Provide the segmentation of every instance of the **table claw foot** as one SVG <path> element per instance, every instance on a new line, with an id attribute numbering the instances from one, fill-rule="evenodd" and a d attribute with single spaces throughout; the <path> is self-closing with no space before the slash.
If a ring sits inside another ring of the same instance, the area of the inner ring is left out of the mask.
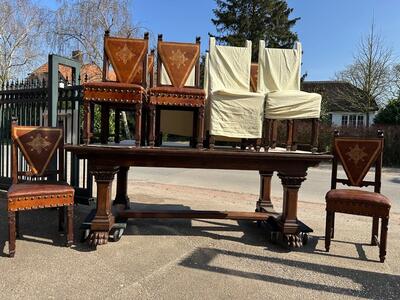
<path id="1" fill-rule="evenodd" d="M 109 234 L 108 232 L 100 231 L 91 231 L 88 238 L 88 243 L 90 247 L 96 249 L 98 245 L 102 245 L 107 243 L 108 241 Z"/>
<path id="2" fill-rule="evenodd" d="M 289 248 L 299 248 L 303 246 L 303 238 L 299 235 L 301 234 L 284 234 L 282 240 L 283 244 Z"/>

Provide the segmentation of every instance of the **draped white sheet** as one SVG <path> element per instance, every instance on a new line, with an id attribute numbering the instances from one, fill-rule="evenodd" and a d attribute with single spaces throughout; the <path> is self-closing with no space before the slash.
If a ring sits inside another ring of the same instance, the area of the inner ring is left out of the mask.
<path id="1" fill-rule="evenodd" d="M 264 107 L 264 94 L 250 92 L 251 43 L 250 41 L 245 42 L 247 47 L 217 46 L 215 42 L 215 38 L 211 37 L 208 60 L 206 67 L 208 71 L 205 77 L 205 84 L 208 93 L 206 115 L 207 127 L 211 135 L 228 137 L 233 138 L 260 138 L 262 134 L 262 123 Z"/>
<path id="2" fill-rule="evenodd" d="M 193 118 L 193 112 L 189 111 L 163 110 L 161 111 L 160 128 L 161 132 L 171 134 L 182 136 L 192 136 Z M 160 80 L 162 85 L 170 85 L 172 84 L 165 68 L 164 69 L 161 64 L 161 76 Z M 193 68 L 184 86 L 195 86 L 195 68 Z"/>
<path id="3" fill-rule="evenodd" d="M 321 102 L 322 99 L 320 94 L 300 91 L 301 64 L 302 54 L 301 43 L 296 43 L 296 49 L 283 49 L 265 48 L 265 41 L 261 40 L 259 44 L 259 70 L 257 88 L 258 91 L 266 94 L 265 117 L 271 119 L 297 119 L 320 118 Z"/>

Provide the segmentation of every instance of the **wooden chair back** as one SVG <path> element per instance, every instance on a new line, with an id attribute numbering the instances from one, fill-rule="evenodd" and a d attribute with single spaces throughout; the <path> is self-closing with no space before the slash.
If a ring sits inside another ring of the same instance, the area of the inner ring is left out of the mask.
<path id="1" fill-rule="evenodd" d="M 374 138 L 348 137 L 341 137 L 338 132 L 335 132 L 332 148 L 334 158 L 333 159 L 332 174 L 331 189 L 336 189 L 337 182 L 350 186 L 356 186 L 360 187 L 367 186 L 374 186 L 374 191 L 380 194 L 381 186 L 382 158 L 383 152 L 384 140 L 382 131 L 378 131 L 378 137 Z M 345 171 L 347 178 L 337 178 L 337 171 L 338 163 L 340 163 Z M 364 180 L 373 165 L 375 169 L 374 181 Z"/>
<path id="2" fill-rule="evenodd" d="M 103 72 L 103 81 L 108 81 L 109 66 L 111 64 L 116 75 L 116 80 L 121 83 L 130 83 L 139 84 L 146 87 L 147 69 L 148 65 L 147 58 L 149 34 L 145 33 L 143 39 L 112 37 L 109 36 L 109 31 L 106 31 L 104 37 L 104 49 Z M 140 67 L 146 71 L 141 73 L 141 78 L 136 75 L 140 70 Z"/>
<path id="3" fill-rule="evenodd" d="M 157 86 L 161 86 L 161 68 L 165 68 L 172 86 L 178 88 L 183 88 L 194 67 L 195 69 L 195 87 L 200 88 L 200 37 L 197 37 L 195 43 L 188 43 L 166 42 L 162 41 L 162 36 L 161 33 L 158 37 L 157 54 Z"/>
<path id="4" fill-rule="evenodd" d="M 14 120 L 11 127 L 12 148 L 11 163 L 12 183 L 15 184 L 22 180 L 33 180 L 53 176 L 58 177 L 58 181 L 64 181 L 64 155 L 63 146 L 64 148 L 63 132 L 62 128 L 27 126 L 18 126 Z M 58 157 L 58 165 L 55 170 L 51 170 L 52 161 Z M 22 163 L 24 158 L 26 162 L 26 167 Z"/>

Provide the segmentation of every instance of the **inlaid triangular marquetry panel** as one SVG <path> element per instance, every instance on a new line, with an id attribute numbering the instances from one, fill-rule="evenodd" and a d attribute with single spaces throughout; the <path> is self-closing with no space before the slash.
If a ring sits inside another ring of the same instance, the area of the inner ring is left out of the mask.
<path id="1" fill-rule="evenodd" d="M 142 39 L 137 39 L 119 38 L 109 37 L 105 39 L 105 46 L 106 54 L 109 59 L 114 70 L 116 74 L 117 80 L 122 83 L 132 83 L 134 77 L 140 65 L 143 64 L 143 60 L 147 52 L 148 46 L 148 40 Z"/>
<path id="2" fill-rule="evenodd" d="M 144 64 L 140 63 L 132 81 L 130 83 L 141 84 L 143 80 L 142 71 L 143 73 L 143 65 Z M 147 68 L 148 74 L 151 74 L 153 72 L 154 66 L 154 57 L 153 55 L 149 55 L 148 58 L 148 63 Z"/>
<path id="3" fill-rule="evenodd" d="M 200 52 L 200 44 L 180 43 L 164 42 L 160 41 L 158 44 L 158 53 L 170 79 L 173 86 L 180 88 L 184 86 L 193 68 L 197 62 L 199 58 Z"/>
<path id="4" fill-rule="evenodd" d="M 360 186 L 364 178 L 381 153 L 383 146 L 383 139 L 362 139 L 340 138 L 335 138 L 335 150 L 340 160 L 348 178 L 351 184 L 355 186 Z"/>
<path id="5" fill-rule="evenodd" d="M 26 126 L 13 126 L 12 135 L 14 141 L 20 149 L 23 155 L 30 167 L 33 174 L 42 175 L 46 169 L 53 156 L 60 144 L 63 134 L 62 129 L 58 128 L 30 127 Z"/>
<path id="6" fill-rule="evenodd" d="M 251 71 L 250 84 L 253 92 L 255 92 L 257 91 L 258 73 L 258 64 L 254 63 L 252 64 L 251 65 Z"/>

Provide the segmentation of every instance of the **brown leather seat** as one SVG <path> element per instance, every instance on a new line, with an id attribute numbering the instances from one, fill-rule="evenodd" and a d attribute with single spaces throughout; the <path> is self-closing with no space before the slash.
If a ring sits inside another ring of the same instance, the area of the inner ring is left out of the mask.
<path id="1" fill-rule="evenodd" d="M 68 185 L 60 184 L 32 183 L 19 183 L 17 184 L 13 184 L 8 191 L 7 195 L 9 200 L 8 207 L 9 211 L 16 211 L 21 210 L 42 208 L 55 207 L 66 205 L 74 205 L 74 188 Z"/>
<path id="2" fill-rule="evenodd" d="M 383 217 L 388 216 L 391 205 L 390 200 L 385 196 L 381 194 L 367 191 L 363 191 L 351 189 L 334 189 L 336 190 L 331 190 L 326 194 L 326 198 L 327 210 L 344 213 L 364 215 L 367 216 L 376 216 Z"/>
<path id="3" fill-rule="evenodd" d="M 149 94 L 150 98 L 149 103 L 156 105 L 171 105 L 193 107 L 201 107 L 205 105 L 205 93 L 204 89 L 194 88 L 181 88 L 166 86 L 162 86 L 158 87 L 154 87 L 149 90 Z"/>
<path id="4" fill-rule="evenodd" d="M 141 90 L 145 91 L 144 87 L 140 85 L 132 83 L 124 83 L 118 82 L 108 81 L 106 82 L 88 82 L 83 84 L 84 87 L 91 88 L 107 89 L 112 88 L 116 88 Z"/>

